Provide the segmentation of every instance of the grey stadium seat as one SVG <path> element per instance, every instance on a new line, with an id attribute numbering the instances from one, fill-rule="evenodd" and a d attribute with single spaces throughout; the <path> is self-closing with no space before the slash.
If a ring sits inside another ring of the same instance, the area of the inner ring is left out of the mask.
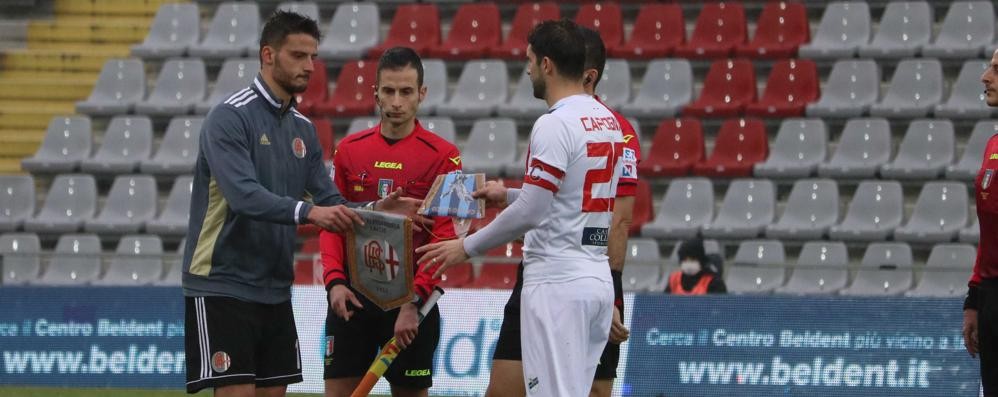
<path id="1" fill-rule="evenodd" d="M 142 43 L 131 47 L 131 54 L 141 58 L 163 58 L 183 56 L 187 48 L 198 43 L 200 28 L 200 18 L 198 5 L 194 3 L 185 4 L 175 3 L 171 4 L 162 4 L 159 8 L 152 23 L 150 30 Z"/>
<path id="2" fill-rule="evenodd" d="M 115 178 L 100 214 L 93 219 L 86 221 L 84 227 L 85 231 L 107 235 L 120 235 L 138 232 L 145 222 L 155 218 L 158 193 L 155 179 L 148 175 L 123 175 Z"/>
<path id="3" fill-rule="evenodd" d="M 711 223 L 704 225 L 702 232 L 704 237 L 721 239 L 752 238 L 757 236 L 775 219 L 776 189 L 772 181 L 761 179 L 736 179 L 729 186 L 715 220 Z"/>
<path id="4" fill-rule="evenodd" d="M 974 119 L 986 118 L 994 114 L 985 101 L 985 96 L 982 89 L 981 76 L 989 67 L 990 62 L 981 60 L 967 60 L 963 65 L 956 79 L 951 86 L 950 95 L 946 102 L 938 105 L 934 108 L 934 117 L 941 118 Z"/>
<path id="5" fill-rule="evenodd" d="M 994 9 L 990 1 L 956 1 L 951 3 L 937 35 L 933 43 L 923 46 L 921 53 L 925 57 L 948 58 L 972 58 L 977 56 L 986 48 L 990 48 L 995 32 L 995 20 Z"/>
<path id="6" fill-rule="evenodd" d="M 444 139 L 456 145 L 456 128 L 452 119 L 448 117 L 427 117 L 420 120 L 421 124 L 423 128 L 429 130 Z M 464 159 L 462 156 L 462 162 Z"/>
<path id="7" fill-rule="evenodd" d="M 881 296 L 898 295 L 911 288 L 913 279 L 913 263 L 911 247 L 904 243 L 893 243 L 875 242 L 868 245 L 852 283 L 849 287 L 840 291 L 840 295 L 861 296 Z"/>
<path id="8" fill-rule="evenodd" d="M 998 134 L 998 121 L 987 120 L 983 120 L 976 123 L 967 141 L 962 155 L 956 164 L 947 167 L 946 176 L 947 179 L 956 179 L 966 181 L 972 181 L 976 178 L 983 160 L 985 147 L 988 141 L 993 135 Z"/>
<path id="9" fill-rule="evenodd" d="M 666 239 L 685 239 L 692 238 L 698 235 L 702 227 L 713 219 L 714 209 L 714 191 L 712 182 L 706 178 L 678 178 L 671 180 L 657 212 L 654 220 L 644 225 L 641 232 L 642 236 Z"/>
<path id="10" fill-rule="evenodd" d="M 236 92 L 251 85 L 258 72 L 260 71 L 260 60 L 247 58 L 245 59 L 227 59 L 223 64 L 214 85 L 211 93 L 206 100 L 200 102 L 195 105 L 195 112 L 199 114 L 206 114 L 212 107 L 221 102 Z"/>
<path id="11" fill-rule="evenodd" d="M 39 284 L 59 286 L 66 285 L 85 285 L 91 283 L 99 278 L 102 266 L 101 245 L 99 238 L 94 234 L 65 234 L 59 237 L 55 250 L 43 275 L 38 281 Z"/>
<path id="12" fill-rule="evenodd" d="M 438 106 L 446 102 L 448 78 L 447 74 L 446 65 L 441 59 L 427 59 L 422 61 L 424 70 L 424 86 L 428 88 L 426 96 L 419 106 L 418 115 L 428 115 L 434 113 Z"/>
<path id="13" fill-rule="evenodd" d="M 191 199 L 193 176 L 180 176 L 175 181 L 159 216 L 146 222 L 144 230 L 148 233 L 166 236 L 182 236 L 187 232 Z"/>
<path id="14" fill-rule="evenodd" d="M 941 101 L 943 86 L 942 66 L 937 59 L 906 59 L 899 62 L 886 93 L 881 101 L 870 108 L 870 116 L 906 118 L 924 117 Z"/>
<path id="15" fill-rule="evenodd" d="M 146 76 L 143 62 L 138 59 L 109 59 L 104 64 L 100 74 L 87 100 L 77 102 L 75 106 L 77 113 L 99 116 L 104 116 L 129 113 L 135 105 L 143 100 L 146 92 Z"/>
<path id="16" fill-rule="evenodd" d="M 157 286 L 173 286 L 178 287 L 181 285 L 183 262 L 183 257 L 186 243 L 186 239 L 182 239 L 179 244 L 175 257 L 167 259 L 164 263 L 165 273 L 162 279 L 154 281 L 153 284 Z"/>
<path id="17" fill-rule="evenodd" d="M 733 263 L 725 272 L 725 283 L 728 291 L 732 293 L 768 293 L 783 285 L 786 278 L 785 261 L 785 254 L 783 244 L 776 240 L 750 240 L 741 242 L 736 253 Z"/>
<path id="18" fill-rule="evenodd" d="M 655 118 L 672 117 L 679 113 L 681 109 L 692 101 L 695 81 L 689 61 L 682 59 L 657 59 L 650 62 L 634 100 L 620 107 L 622 113 L 630 117 L 647 118 Z"/>
<path id="19" fill-rule="evenodd" d="M 277 10 L 292 12 L 308 17 L 316 21 L 316 23 L 321 25 L 319 7 L 315 2 L 307 1 L 286 1 L 281 3 L 277 6 Z"/>
<path id="20" fill-rule="evenodd" d="M 863 119 L 852 119 L 847 122 L 842 132 L 836 150 L 828 162 L 818 166 L 818 175 L 825 177 L 838 178 L 870 178 L 875 177 L 881 165 L 885 164 L 890 160 L 892 151 L 892 143 L 890 126 L 886 120 L 881 118 L 867 118 Z"/>
<path id="21" fill-rule="evenodd" d="M 818 27 L 810 43 L 800 47 L 798 53 L 801 58 L 826 59 L 848 58 L 854 56 L 860 46 L 867 44 L 870 39 L 871 29 L 871 17 L 869 7 L 865 2 L 832 2 L 827 5 Z"/>
<path id="22" fill-rule="evenodd" d="M 880 173 L 883 178 L 900 179 L 934 179 L 943 174 L 947 167 L 953 163 L 955 152 L 955 137 L 952 123 L 948 120 L 940 119 L 929 119 L 925 120 L 916 120 L 910 123 L 907 131 L 899 146 L 897 154 L 893 161 L 881 167 Z"/>
<path id="23" fill-rule="evenodd" d="M 776 239 L 803 240 L 815 240 L 823 238 L 831 226 L 837 224 L 839 213 L 839 192 L 837 183 L 829 179 L 803 179 L 795 182 L 784 207 L 784 212 L 777 222 L 766 227 L 766 237 Z"/>
<path id="24" fill-rule="evenodd" d="M 33 156 L 22 160 L 21 165 L 23 169 L 32 173 L 58 173 L 76 170 L 80 162 L 90 156 L 92 143 L 91 120 L 86 116 L 75 115 L 71 116 L 55 116 L 50 121 L 42 144 Z"/>
<path id="25" fill-rule="evenodd" d="M 81 162 L 81 170 L 88 173 L 105 174 L 131 173 L 136 171 L 142 160 L 149 160 L 153 138 L 152 123 L 148 117 L 142 116 L 115 116 L 110 122 L 102 138 L 102 144 L 94 156 Z"/>
<path id="26" fill-rule="evenodd" d="M 33 218 L 25 221 L 24 228 L 28 231 L 53 234 L 70 233 L 78 231 L 86 220 L 92 219 L 96 210 L 97 200 L 96 182 L 92 175 L 69 174 L 57 175 L 46 195 L 45 201 L 39 213 Z"/>
<path id="27" fill-rule="evenodd" d="M 200 59 L 192 58 L 190 59 L 171 59 L 165 62 L 157 79 L 156 85 L 146 100 L 135 104 L 135 112 L 141 114 L 164 116 L 169 116 L 189 114 L 197 104 L 204 100 L 207 82 L 204 62 Z"/>
<path id="28" fill-rule="evenodd" d="M 975 262 L 977 250 L 974 246 L 966 244 L 938 244 L 933 247 L 922 273 L 921 279 L 915 288 L 904 295 L 911 297 L 944 297 L 955 298 L 965 296 L 967 291 L 967 280 Z"/>
<path id="29" fill-rule="evenodd" d="M 968 225 L 969 199 L 966 186 L 963 182 L 949 182 L 935 181 L 924 184 L 916 202 L 913 212 L 905 225 L 895 230 L 894 235 L 895 240 L 916 243 L 932 243 L 949 242 L 955 239 L 960 231 Z"/>
<path id="30" fill-rule="evenodd" d="M 346 135 L 350 135 L 359 132 L 372 128 L 377 125 L 380 121 L 380 117 L 354 117 L 351 121 L 347 128 Z M 426 122 L 421 120 L 422 125 Z M 426 128 L 425 124 L 424 128 Z"/>
<path id="31" fill-rule="evenodd" d="M 158 150 L 150 160 L 142 162 L 140 168 L 142 172 L 157 175 L 178 175 L 192 173 L 199 153 L 198 145 L 201 128 L 204 117 L 174 117 L 169 123 Z"/>
<path id="32" fill-rule="evenodd" d="M 324 35 L 318 49 L 320 57 L 324 59 L 343 61 L 362 58 L 370 48 L 375 47 L 380 41 L 380 19 L 378 5 L 373 3 L 345 3 L 337 6 L 329 26 Z"/>
<path id="33" fill-rule="evenodd" d="M 829 237 L 834 240 L 871 241 L 886 240 L 901 223 L 903 215 L 903 195 L 900 183 L 896 181 L 867 180 L 860 183 L 848 207 L 845 217 L 841 223 L 830 228 Z"/>
<path id="34" fill-rule="evenodd" d="M 880 69 L 874 60 L 858 59 L 860 60 L 839 60 L 835 62 L 818 101 L 807 105 L 806 114 L 810 117 L 832 117 L 841 118 L 862 116 L 879 100 L 880 86 Z"/>
<path id="35" fill-rule="evenodd" d="M 210 26 L 201 43 L 189 47 L 187 55 L 198 57 L 214 59 L 241 57 L 245 56 L 254 49 L 259 49 L 260 19 L 258 5 L 250 2 L 224 2 L 217 7 Z"/>
<path id="36" fill-rule="evenodd" d="M 14 285 L 32 283 L 40 276 L 41 268 L 39 255 L 40 249 L 40 242 L 38 236 L 32 233 L 9 233 L 0 235 L 0 256 L 2 260 L 1 268 L 4 273 L 0 277 L 0 284 L 7 285 Z"/>
<path id="37" fill-rule="evenodd" d="M 709 256 L 714 255 L 722 257 L 725 255 L 720 244 L 717 240 L 707 239 L 709 240 L 702 240 L 704 247 L 705 254 Z M 678 252 L 683 241 L 677 241 L 672 250 L 669 256 L 665 261 L 667 267 L 679 267 L 679 261 Z M 665 278 L 672 272 L 668 270 L 665 274 Z M 665 286 L 663 283 L 663 290 Z"/>
<path id="38" fill-rule="evenodd" d="M 479 119 L 474 123 L 467 141 L 462 150 L 462 166 L 465 171 L 471 173 L 483 173 L 491 177 L 501 174 L 504 168 L 515 161 L 518 149 L 516 123 L 510 118 L 494 118 L 492 119 Z"/>
<path id="39" fill-rule="evenodd" d="M 809 176 L 815 173 L 819 164 L 823 163 L 827 157 L 828 134 L 825 123 L 820 119 L 784 119 L 781 124 L 774 141 L 770 146 L 769 156 L 765 161 L 754 166 L 754 176 L 768 178 L 800 178 Z"/>
<path id="40" fill-rule="evenodd" d="M 534 119 L 547 111 L 548 107 L 544 100 L 534 97 L 533 92 L 533 87 L 529 76 L 525 67 L 512 95 L 507 103 L 500 104 L 497 111 L 498 116 L 526 119 Z"/>
<path id="41" fill-rule="evenodd" d="M 929 44 L 934 20 L 932 8 L 926 1 L 897 1 L 888 3 L 883 14 L 880 19 L 878 31 L 868 45 L 859 46 L 858 54 L 862 57 L 885 58 L 895 59 L 915 56 L 922 46 Z"/>
<path id="42" fill-rule="evenodd" d="M 628 240 L 626 255 L 626 265 L 623 270 L 622 279 L 623 290 L 631 292 L 645 292 L 649 291 L 660 292 L 664 290 L 662 258 L 660 256 L 659 247 L 656 239 L 636 238 Z"/>
<path id="43" fill-rule="evenodd" d="M 101 279 L 94 281 L 94 285 L 117 286 L 136 286 L 149 285 L 159 280 L 163 272 L 163 253 L 162 242 L 158 236 L 152 235 L 126 235 L 120 240 L 115 253 L 110 260 L 106 273 Z"/>
<path id="44" fill-rule="evenodd" d="M 979 219 L 976 215 L 976 212 L 973 211 L 971 212 L 975 215 L 970 217 L 973 221 L 971 225 L 966 228 L 962 229 L 959 233 L 958 240 L 963 243 L 978 244 L 980 237 L 980 232 Z"/>
<path id="45" fill-rule="evenodd" d="M 805 243 L 798 257 L 797 262 L 786 285 L 775 290 L 776 293 L 797 294 L 827 294 L 836 292 L 845 287 L 848 281 L 848 252 L 845 244 L 841 242 L 814 241 Z"/>
<path id="46" fill-rule="evenodd" d="M 630 101 L 631 91 L 631 76 L 629 64 L 626 59 L 607 59 L 601 79 L 595 90 L 596 95 L 608 106 L 613 109 L 618 109 Z"/>
<path id="47" fill-rule="evenodd" d="M 448 102 L 438 105 L 437 114 L 443 116 L 470 118 L 487 117 L 496 111 L 497 106 L 505 102 L 508 88 L 508 75 L 506 63 L 500 60 L 480 60 L 469 62 L 465 64 L 456 86 Z"/>
<path id="48" fill-rule="evenodd" d="M 10 232 L 20 229 L 24 221 L 31 218 L 34 213 L 36 197 L 35 194 L 35 182 L 33 177 L 29 175 L 0 175 L 0 232 Z"/>

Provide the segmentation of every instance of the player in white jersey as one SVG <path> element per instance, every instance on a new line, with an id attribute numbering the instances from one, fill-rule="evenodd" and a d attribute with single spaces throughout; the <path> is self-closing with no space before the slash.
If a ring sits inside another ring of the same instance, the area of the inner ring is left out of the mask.
<path id="1" fill-rule="evenodd" d="M 582 80 L 585 56 L 585 42 L 577 26 L 571 20 L 541 22 L 528 36 L 527 65 L 535 96 L 546 100 L 550 109 L 536 121 L 531 133 L 527 169 L 522 189 L 507 189 L 492 181 L 474 194 L 496 204 L 509 203 L 507 208 L 489 225 L 466 238 L 432 244 L 419 248 L 431 262 L 441 262 L 437 275 L 452 266 L 525 234 L 523 288 L 521 295 L 521 338 L 525 387 L 529 396 L 588 396 L 599 358 L 608 338 L 613 307 L 613 292 L 606 247 L 624 143 L 619 123 L 608 109 L 585 93 Z"/>

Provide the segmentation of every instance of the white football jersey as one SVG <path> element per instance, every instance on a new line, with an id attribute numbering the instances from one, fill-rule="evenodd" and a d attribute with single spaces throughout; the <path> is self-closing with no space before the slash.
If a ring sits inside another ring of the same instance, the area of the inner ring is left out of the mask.
<path id="1" fill-rule="evenodd" d="M 622 167 L 620 160 L 624 147 L 621 127 L 612 113 L 603 105 L 588 95 L 574 95 L 560 100 L 535 122 L 531 134 L 524 182 L 550 190 L 554 193 L 554 200 L 545 218 L 538 227 L 526 233 L 524 241 L 524 283 L 563 282 L 585 277 L 594 277 L 609 281 L 610 275 L 606 251 L 615 194 Z"/>

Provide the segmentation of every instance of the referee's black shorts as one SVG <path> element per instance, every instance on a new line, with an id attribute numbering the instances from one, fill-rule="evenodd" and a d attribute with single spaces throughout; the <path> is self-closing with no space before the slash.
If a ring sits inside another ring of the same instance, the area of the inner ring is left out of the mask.
<path id="1" fill-rule="evenodd" d="M 522 361 L 522 355 L 520 333 L 520 300 L 522 287 L 523 263 L 518 266 L 517 279 L 509 299 L 504 308 L 504 316 L 492 360 L 503 360 Z M 597 380 L 615 379 L 616 375 L 620 353 L 620 345 L 608 342 L 604 348 L 593 379 Z"/>
<path id="2" fill-rule="evenodd" d="M 981 282 L 979 287 L 978 318 L 978 334 L 982 385 L 984 396 L 998 396 L 998 279 L 986 279 Z"/>

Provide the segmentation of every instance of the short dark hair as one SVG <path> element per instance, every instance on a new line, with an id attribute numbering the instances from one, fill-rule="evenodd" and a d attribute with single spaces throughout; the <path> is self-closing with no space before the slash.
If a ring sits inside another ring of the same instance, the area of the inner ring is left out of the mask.
<path id="1" fill-rule="evenodd" d="M 552 59 L 560 74 L 568 78 L 580 79 L 584 72 L 586 53 L 585 41 L 576 23 L 564 18 L 560 20 L 550 20 L 542 22 L 533 28 L 529 34 L 527 40 L 536 57 L 538 63 L 545 57 Z"/>
<path id="2" fill-rule="evenodd" d="M 278 49 L 283 44 L 289 35 L 302 33 L 307 34 L 313 37 L 318 41 L 322 38 L 316 21 L 306 16 L 293 12 L 281 10 L 276 10 L 266 22 L 263 28 L 260 38 L 260 49 L 267 45 Z"/>
<path id="3" fill-rule="evenodd" d="M 586 53 L 585 60 L 584 70 L 593 69 L 597 71 L 596 81 L 593 83 L 594 89 L 602 77 L 606 62 L 606 49 L 603 41 L 599 33 L 595 30 L 584 26 L 580 26 L 580 30 L 585 42 Z"/>
<path id="4" fill-rule="evenodd" d="M 376 79 L 380 84 L 380 74 L 383 69 L 395 70 L 399 70 L 409 66 L 413 67 L 417 72 L 417 82 L 418 88 L 423 86 L 424 72 L 422 61 L 416 51 L 408 47 L 392 47 L 383 53 L 379 60 L 377 68 L 377 75 Z"/>

